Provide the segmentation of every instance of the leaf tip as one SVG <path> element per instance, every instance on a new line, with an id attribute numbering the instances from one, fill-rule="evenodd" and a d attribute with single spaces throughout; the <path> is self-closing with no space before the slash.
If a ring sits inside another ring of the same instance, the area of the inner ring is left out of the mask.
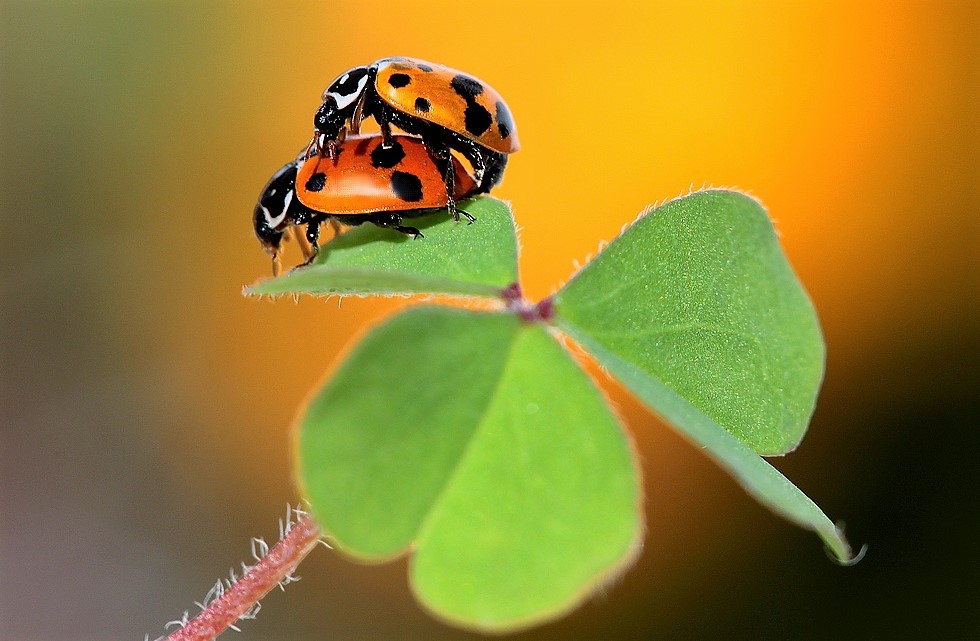
<path id="1" fill-rule="evenodd" d="M 825 546 L 825 551 L 830 559 L 839 566 L 846 567 L 854 566 L 864 558 L 868 549 L 868 544 L 863 544 L 857 553 L 853 553 L 852 549 L 846 538 L 844 531 L 844 522 L 839 522 L 833 526 L 836 539 L 832 542 L 839 545 L 833 545 L 829 541 Z"/>
<path id="2" fill-rule="evenodd" d="M 707 182 L 702 184 L 700 188 L 695 190 L 692 183 L 687 194 L 682 194 L 671 200 L 676 200 L 685 197 L 698 194 L 712 192 L 729 192 L 738 194 L 746 197 L 754 201 L 762 208 L 767 209 L 759 197 L 754 194 L 751 189 L 747 189 L 732 185 L 715 185 Z"/>
<path id="3" fill-rule="evenodd" d="M 865 556 L 868 549 L 868 544 L 863 544 L 857 553 L 851 555 L 846 558 L 841 558 L 835 555 L 831 556 L 831 560 L 838 565 L 844 567 L 850 567 L 855 565 L 861 561 Z M 828 555 L 832 554 L 829 550 Z"/>

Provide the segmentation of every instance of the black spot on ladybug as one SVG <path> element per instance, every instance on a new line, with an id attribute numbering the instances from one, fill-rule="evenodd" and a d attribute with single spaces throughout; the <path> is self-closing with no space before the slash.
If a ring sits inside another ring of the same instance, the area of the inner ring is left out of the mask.
<path id="1" fill-rule="evenodd" d="M 306 189 L 311 192 L 321 192 L 325 186 L 327 177 L 323 172 L 317 172 L 310 176 L 305 185 Z"/>
<path id="2" fill-rule="evenodd" d="M 483 85 L 477 80 L 471 77 L 461 74 L 452 78 L 451 85 L 454 90 L 468 102 L 472 101 L 477 96 L 483 92 Z"/>
<path id="3" fill-rule="evenodd" d="M 452 88 L 465 100 L 467 105 L 464 114 L 466 131 L 473 136 L 478 137 L 485 133 L 490 127 L 493 121 L 491 113 L 483 106 L 476 102 L 476 97 L 484 92 L 483 84 L 471 77 L 459 73 L 451 81 Z"/>
<path id="4" fill-rule="evenodd" d="M 428 73 L 433 71 L 433 67 L 429 66 L 430 65 L 422 64 L 421 63 L 417 65 L 417 68 L 424 72 Z"/>
<path id="5" fill-rule="evenodd" d="M 503 138 L 507 138 L 513 130 L 513 123 L 511 115 L 505 104 L 501 101 L 497 101 L 496 106 L 496 116 L 498 131 L 502 139 Z"/>
<path id="6" fill-rule="evenodd" d="M 401 88 L 406 86 L 411 83 L 411 78 L 408 74 L 400 73 L 395 73 L 390 76 L 388 81 L 391 86 L 395 88 Z"/>
<path id="7" fill-rule="evenodd" d="M 475 102 L 468 102 L 466 109 L 464 113 L 466 130 L 471 134 L 475 136 L 479 136 L 486 132 L 490 127 L 492 123 L 492 117 L 489 111 L 481 105 Z"/>
<path id="8" fill-rule="evenodd" d="M 402 145 L 398 142 L 393 140 L 390 146 L 387 147 L 382 144 L 377 145 L 372 151 L 370 155 L 372 167 L 381 168 L 389 169 L 398 165 L 406 155 Z"/>
<path id="9" fill-rule="evenodd" d="M 391 178 L 391 188 L 396 197 L 407 202 L 416 202 L 422 200 L 423 196 L 422 189 L 422 183 L 419 177 L 411 173 L 399 171 L 393 171 Z"/>
<path id="10" fill-rule="evenodd" d="M 425 113 L 429 111 L 431 107 L 430 101 L 422 97 L 416 98 L 414 106 L 417 111 Z"/>

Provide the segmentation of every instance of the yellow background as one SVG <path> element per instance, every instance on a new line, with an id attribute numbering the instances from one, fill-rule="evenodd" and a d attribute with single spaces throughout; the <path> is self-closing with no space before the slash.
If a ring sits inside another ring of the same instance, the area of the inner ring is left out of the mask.
<path id="1" fill-rule="evenodd" d="M 646 206 L 704 185 L 741 186 L 767 204 L 791 261 L 817 304 L 828 342 L 828 373 L 812 428 L 800 451 L 774 462 L 870 552 L 860 566 L 841 570 L 825 559 L 817 539 L 770 515 L 689 445 L 614 387 L 608 386 L 638 445 L 644 469 L 648 531 L 639 564 L 568 618 L 519 636 L 528 639 L 958 637 L 976 626 L 976 323 L 980 132 L 980 10 L 971 2 L 466 2 L 0 3 L 0 264 L 3 268 L 0 381 L 3 547 L 0 557 L 0 639 L 153 638 L 247 553 L 250 535 L 272 536 L 286 501 L 292 499 L 288 425 L 305 395 L 356 334 L 400 303 L 373 300 L 275 302 L 244 299 L 240 289 L 271 269 L 249 228 L 254 200 L 266 179 L 307 141 L 320 92 L 341 71 L 385 56 L 406 54 L 460 68 L 490 83 L 508 99 L 523 143 L 496 194 L 512 201 L 522 230 L 521 274 L 532 299 L 545 296 Z M 472 636 L 434 622 L 410 599 L 403 563 L 361 568 L 319 548 L 301 569 L 302 582 L 270 597 L 242 639 L 460 639 Z M 378 403 L 383 390 L 350 390 Z"/>

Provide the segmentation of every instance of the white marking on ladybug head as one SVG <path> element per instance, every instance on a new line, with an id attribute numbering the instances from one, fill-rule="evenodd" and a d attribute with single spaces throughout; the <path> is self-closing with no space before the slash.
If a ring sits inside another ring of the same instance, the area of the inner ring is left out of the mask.
<path id="1" fill-rule="evenodd" d="M 289 206 L 293 197 L 293 190 L 289 190 L 286 195 L 281 212 L 277 216 L 273 217 L 270 211 L 265 206 L 261 206 L 266 220 L 266 222 L 271 229 L 276 229 L 284 220 Z"/>
<path id="2" fill-rule="evenodd" d="M 345 72 L 343 75 L 333 81 L 324 91 L 322 98 L 324 100 L 330 95 L 336 95 L 336 91 L 332 91 L 333 88 L 344 85 L 348 82 L 350 76 L 350 72 Z"/>
<path id="3" fill-rule="evenodd" d="M 337 92 L 331 92 L 330 95 L 333 96 L 336 102 L 338 110 L 344 109 L 354 103 L 363 91 L 367 82 L 367 75 L 363 75 L 358 81 L 355 89 L 348 94 L 341 94 Z M 348 74 L 344 74 L 346 79 Z"/>

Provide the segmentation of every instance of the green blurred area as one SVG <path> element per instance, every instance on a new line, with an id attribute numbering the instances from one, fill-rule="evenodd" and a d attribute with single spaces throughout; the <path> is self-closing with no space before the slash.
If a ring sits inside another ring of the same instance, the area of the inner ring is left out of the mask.
<path id="1" fill-rule="evenodd" d="M 352 58 L 411 53 L 423 43 L 392 5 L 146 2 L 7 2 L 0 4 L 0 267 L 0 504 L 3 516 L 0 562 L 0 639 L 153 638 L 248 552 L 248 537 L 275 534 L 275 522 L 294 495 L 288 426 L 298 405 L 358 329 L 392 307 L 374 300 L 269 304 L 243 299 L 240 287 L 270 270 L 248 227 L 254 199 L 269 175 L 306 142 L 319 92 Z M 807 246 L 802 234 L 782 239 L 806 250 L 801 279 L 829 283 L 814 290 L 828 340 L 828 374 L 810 433 L 798 453 L 773 462 L 833 517 L 845 518 L 852 542 L 869 544 L 868 557 L 853 569 L 838 568 L 824 557 L 812 536 L 774 518 L 692 448 L 611 387 L 644 459 L 648 528 L 644 551 L 633 569 L 565 620 L 517 636 L 522 639 L 682 639 L 967 638 L 976 634 L 980 584 L 977 437 L 977 156 L 978 11 L 972 3 L 951 2 L 917 9 L 935 16 L 942 89 L 956 109 L 936 115 L 954 143 L 938 158 L 902 148 L 867 171 L 877 177 L 899 156 L 915 179 L 892 186 L 904 210 L 857 209 L 881 237 L 906 234 L 908 271 L 938 276 L 910 286 L 897 276 L 864 282 L 868 308 L 833 309 L 835 278 L 875 257 L 875 239 L 842 237 L 835 247 Z M 243 626 L 247 639 L 476 639 L 439 623 L 417 608 L 406 586 L 405 563 L 359 567 L 319 548 L 300 569 L 303 581 L 269 597 L 257 620 Z M 516 5 L 466 8 L 459 21 L 489 30 L 490 35 L 447 33 L 442 47 L 494 56 L 495 30 L 504 31 Z M 555 33 L 569 56 L 594 49 L 598 61 L 617 32 L 592 33 L 586 19 L 579 31 Z M 527 224 L 530 243 L 597 225 L 596 216 L 568 214 L 553 226 Z M 555 190 L 577 188 L 570 178 L 525 174 L 515 159 L 507 185 Z M 552 97 L 545 88 L 511 102 L 518 117 Z M 881 329 L 855 343 L 852 321 L 873 313 Z M 529 162 L 549 124 L 521 131 Z M 538 45 L 529 41 L 507 54 L 516 73 Z M 530 274 L 546 263 L 528 251 L 521 268 Z M 394 25 L 407 31 L 400 42 L 378 37 Z M 581 11 L 615 13 L 617 6 L 595 5 Z M 794 178 L 804 184 L 813 168 L 800 167 Z M 937 230 L 926 240 L 908 229 Z M 419 8 L 417 27 L 431 19 Z M 845 197 L 863 204 L 863 191 Z"/>

